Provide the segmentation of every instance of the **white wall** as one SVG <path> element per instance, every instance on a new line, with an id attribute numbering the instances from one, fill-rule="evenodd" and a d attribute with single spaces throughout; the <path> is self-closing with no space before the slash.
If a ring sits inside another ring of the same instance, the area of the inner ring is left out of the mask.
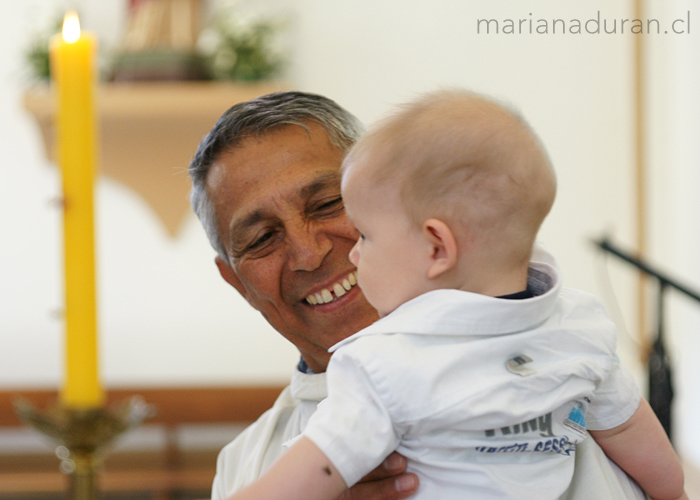
<path id="1" fill-rule="evenodd" d="M 196 218 L 192 216 L 177 239 L 170 239 L 154 214 L 139 197 L 117 182 L 103 177 L 96 189 L 99 316 L 102 374 L 107 384 L 221 384 L 242 381 L 285 382 L 299 355 L 219 277 L 210 248 Z M 62 307 L 61 215 L 49 202 L 61 192 L 57 170 L 43 158 L 38 128 L 21 106 L 25 82 L 22 78 L 22 51 L 32 30 L 62 10 L 68 2 L 39 0 L 27 2 L 2 2 L 4 19 L 18 19 L 0 32 L 4 45 L 14 49 L 0 51 L 0 99 L 2 128 L 3 176 L 0 210 L 0 330 L 6 348 L 0 350 L 0 384 L 4 386 L 58 386 L 62 377 L 62 323 L 54 313 Z M 85 27 L 103 35 L 101 41 L 102 54 L 115 47 L 123 26 L 126 0 L 77 1 Z M 190 158 L 184 158 L 180 168 L 185 168 Z M 222 102 L 222 113 L 228 105 Z"/>
<path id="2" fill-rule="evenodd" d="M 605 34 L 535 34 L 538 19 L 590 20 L 632 18 L 631 1 L 592 0 L 581 2 L 496 0 L 489 2 L 446 0 L 431 3 L 420 0 L 271 0 L 265 4 L 291 14 L 293 53 L 286 81 L 300 89 L 329 95 L 368 123 L 416 93 L 444 86 L 462 86 L 486 92 L 520 107 L 547 146 L 558 173 L 559 191 L 556 205 L 542 231 L 541 239 L 560 261 L 567 285 L 582 288 L 602 296 L 624 330 L 636 331 L 634 274 L 619 262 L 610 261 L 609 270 L 622 315 L 618 315 L 611 293 L 597 277 L 605 273 L 588 239 L 608 232 L 618 244 L 632 249 L 634 241 L 631 33 Z M 284 381 L 296 361 L 296 353 L 230 290 L 217 275 L 210 250 L 193 215 L 179 238 L 169 239 L 143 201 L 113 180 L 101 179 L 98 188 L 98 242 L 102 368 L 107 384 L 226 383 L 241 381 Z M 57 171 L 42 158 L 37 128 L 22 109 L 21 46 L 37 19 L 65 1 L 35 0 L 31 2 L 3 2 L 3 16 L 18 19 L 0 33 L 6 50 L 0 51 L 0 98 L 4 163 L 0 202 L 0 327 L 7 348 L 0 351 L 0 386 L 60 384 L 62 324 L 50 315 L 61 303 L 60 216 L 47 202 L 58 193 Z M 686 217 L 698 203 L 690 184 L 693 180 L 688 161 L 676 164 L 675 178 L 656 185 L 665 189 L 652 209 L 665 215 L 653 226 L 665 229 L 662 258 L 676 260 L 680 251 L 690 263 L 692 246 L 680 245 L 697 224 Z M 86 25 L 103 35 L 103 46 L 114 46 L 123 28 L 125 0 L 81 1 Z M 698 43 L 694 35 L 647 36 L 649 43 L 679 56 L 675 68 L 686 76 L 693 64 L 689 50 Z M 477 18 L 524 19 L 523 34 L 476 34 Z M 698 119 L 674 97 L 675 106 L 662 107 L 665 123 Z M 691 92 L 693 87 L 671 77 L 654 81 L 657 93 Z M 678 0 L 658 11 L 659 21 L 668 23 L 693 8 Z M 683 382 L 679 405 L 688 417 L 700 396 Z M 674 138 L 674 156 L 693 145 L 690 126 L 682 126 Z M 626 361 L 635 364 L 634 342 L 624 332 L 621 339 Z M 689 333 L 673 340 L 679 351 L 684 342 L 695 345 Z M 686 187 L 682 197 L 669 194 L 676 184 Z M 681 377 L 696 376 L 685 363 Z M 691 269 L 679 265 L 678 271 L 691 278 Z M 700 458 L 700 452 L 688 444 L 689 452 Z M 678 432 L 691 433 L 689 423 Z M 693 263 L 697 283 L 699 268 Z"/>
<path id="3" fill-rule="evenodd" d="M 661 16 L 672 12 L 691 13 L 691 33 L 685 36 L 661 38 L 649 45 L 650 125 L 648 147 L 650 162 L 650 257 L 660 268 L 696 291 L 700 291 L 700 198 L 697 191 L 700 186 L 700 143 L 697 138 L 700 127 L 700 70 L 696 49 L 700 40 L 692 16 L 700 12 L 700 1 L 675 0 L 669 1 L 653 0 L 648 8 Z M 667 326 L 673 360 L 676 366 L 675 378 L 676 382 L 675 427 L 680 451 L 690 461 L 696 464 L 700 463 L 700 430 L 695 423 L 700 409 L 700 393 L 697 383 L 700 373 L 696 358 L 700 348 L 700 304 L 677 292 L 670 292 L 666 299 Z"/>

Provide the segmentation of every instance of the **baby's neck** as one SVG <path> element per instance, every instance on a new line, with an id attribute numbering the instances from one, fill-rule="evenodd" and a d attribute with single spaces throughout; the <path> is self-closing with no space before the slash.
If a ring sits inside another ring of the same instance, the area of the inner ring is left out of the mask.
<path id="1" fill-rule="evenodd" d="M 500 297 L 518 293 L 527 289 L 528 279 L 528 263 L 513 270 L 499 272 L 495 269 L 484 269 L 480 272 L 468 276 L 458 288 L 462 290 L 493 297 Z"/>

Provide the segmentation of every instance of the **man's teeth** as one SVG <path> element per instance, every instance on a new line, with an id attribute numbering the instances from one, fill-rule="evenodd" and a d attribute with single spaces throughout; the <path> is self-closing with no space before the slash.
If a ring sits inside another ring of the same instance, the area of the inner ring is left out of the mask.
<path id="1" fill-rule="evenodd" d="M 357 284 L 356 271 L 352 272 L 346 277 L 339 282 L 334 283 L 330 288 L 321 291 L 307 296 L 305 300 L 311 305 L 324 304 L 331 302 L 344 295 L 353 287 Z"/>

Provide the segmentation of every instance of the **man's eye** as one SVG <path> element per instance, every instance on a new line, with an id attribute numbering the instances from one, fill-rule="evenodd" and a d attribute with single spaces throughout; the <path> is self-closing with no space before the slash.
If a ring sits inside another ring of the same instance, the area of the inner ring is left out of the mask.
<path id="1" fill-rule="evenodd" d="M 343 208 L 343 201 L 341 197 L 336 197 L 331 199 L 322 201 L 315 207 L 315 211 L 323 215 L 332 215 L 336 213 L 341 212 Z"/>
<path id="2" fill-rule="evenodd" d="M 267 232 L 256 238 L 253 242 L 248 245 L 247 250 L 255 250 L 260 248 L 264 246 L 272 238 L 273 232 Z"/>

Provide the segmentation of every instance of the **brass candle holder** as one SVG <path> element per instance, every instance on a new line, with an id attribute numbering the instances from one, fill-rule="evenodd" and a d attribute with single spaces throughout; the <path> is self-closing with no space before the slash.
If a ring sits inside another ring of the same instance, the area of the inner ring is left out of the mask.
<path id="1" fill-rule="evenodd" d="M 137 426 L 152 413 L 151 407 L 138 397 L 134 397 L 111 409 L 100 408 L 81 410 L 65 408 L 59 404 L 47 411 L 43 411 L 23 400 L 15 401 L 15 410 L 22 421 L 58 442 L 56 453 L 61 462 L 60 470 L 69 476 L 69 500 L 97 500 L 99 496 L 98 480 L 106 448 L 113 440 L 128 430 Z"/>

